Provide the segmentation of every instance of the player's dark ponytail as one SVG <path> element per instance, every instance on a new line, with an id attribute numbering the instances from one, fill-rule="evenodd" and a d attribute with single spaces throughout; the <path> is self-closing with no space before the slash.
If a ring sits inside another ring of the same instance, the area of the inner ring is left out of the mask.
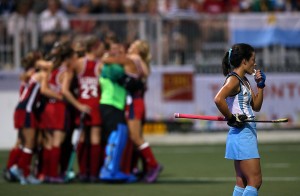
<path id="1" fill-rule="evenodd" d="M 227 51 L 224 56 L 222 62 L 222 66 L 223 74 L 224 76 L 228 75 L 231 71 L 231 68 L 229 62 L 229 51 Z"/>

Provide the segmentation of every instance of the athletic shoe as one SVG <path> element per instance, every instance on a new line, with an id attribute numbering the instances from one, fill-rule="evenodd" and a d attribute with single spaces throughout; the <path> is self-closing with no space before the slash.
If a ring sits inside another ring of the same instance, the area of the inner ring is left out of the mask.
<path id="1" fill-rule="evenodd" d="M 9 169 L 10 174 L 14 176 L 14 177 L 17 181 L 21 181 L 20 180 L 23 175 L 23 172 L 15 165 L 13 166 Z"/>
<path id="2" fill-rule="evenodd" d="M 3 177 L 6 181 L 11 182 L 17 182 L 18 180 L 10 171 L 10 170 L 5 168 L 4 170 L 3 168 Z"/>
<path id="3" fill-rule="evenodd" d="M 112 172 L 109 170 L 105 168 L 107 167 L 103 167 L 101 170 L 101 172 L 99 176 L 100 180 L 110 182 L 126 182 L 129 178 L 130 176 L 129 175 L 124 173 L 120 171 L 116 172 Z"/>
<path id="4" fill-rule="evenodd" d="M 64 174 L 66 175 L 62 175 L 64 178 L 66 182 L 70 182 L 75 180 L 76 176 L 76 173 L 72 170 L 70 171 L 68 171 Z"/>
<path id="5" fill-rule="evenodd" d="M 163 169 L 163 166 L 159 164 L 154 168 L 150 168 L 145 177 L 144 181 L 148 183 L 152 183 L 156 181 L 160 173 Z"/>
<path id="6" fill-rule="evenodd" d="M 137 168 L 135 168 L 132 170 L 132 174 L 137 178 L 137 181 L 142 181 L 144 179 L 147 172 L 148 171 L 141 170 Z"/>
<path id="7" fill-rule="evenodd" d="M 36 185 L 43 183 L 38 179 L 31 175 L 26 176 L 28 177 L 24 177 L 22 176 L 20 180 L 20 184 L 25 185 L 27 184 Z"/>
<path id="8" fill-rule="evenodd" d="M 138 179 L 135 175 L 131 174 L 129 174 L 128 179 L 125 181 L 128 183 L 134 183 L 138 181 Z"/>
<path id="9" fill-rule="evenodd" d="M 44 182 L 46 180 L 46 176 L 42 173 L 41 173 L 37 175 L 37 179 L 41 181 L 42 182 Z"/>

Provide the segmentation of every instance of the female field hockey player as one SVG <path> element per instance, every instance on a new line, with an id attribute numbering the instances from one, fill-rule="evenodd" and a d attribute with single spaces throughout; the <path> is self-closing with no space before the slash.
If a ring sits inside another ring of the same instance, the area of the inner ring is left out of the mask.
<path id="1" fill-rule="evenodd" d="M 136 75 L 138 79 L 142 81 L 144 85 L 139 87 L 134 91 L 129 94 L 132 98 L 132 102 L 128 105 L 126 113 L 127 115 L 127 121 L 129 128 L 130 133 L 130 137 L 138 149 L 146 165 L 146 175 L 144 179 L 145 182 L 151 183 L 156 181 L 160 172 L 162 171 L 162 167 L 157 161 L 154 155 L 148 142 L 146 142 L 143 136 L 142 129 L 143 123 L 145 119 L 145 112 L 146 112 L 144 96 L 146 89 L 146 85 L 147 79 L 150 73 L 150 69 L 149 66 L 151 58 L 149 45 L 146 41 L 140 40 L 135 40 L 130 46 L 128 50 L 128 56 L 134 63 L 136 67 L 137 71 Z"/>
<path id="2" fill-rule="evenodd" d="M 266 75 L 260 70 L 255 71 L 255 53 L 253 47 L 247 44 L 240 43 L 232 46 L 225 55 L 222 62 L 223 73 L 226 78 L 225 83 L 214 98 L 215 103 L 219 110 L 228 120 L 228 124 L 230 127 L 227 138 L 225 158 L 233 160 L 236 173 L 236 184 L 233 192 L 233 196 L 254 196 L 258 195 L 258 191 L 262 183 L 262 177 L 260 163 L 260 156 L 258 150 L 256 126 L 255 122 L 242 122 L 246 119 L 255 119 L 254 111 L 256 112 L 260 111 L 263 101 L 263 93 L 265 85 Z M 257 84 L 257 94 L 252 90 L 249 82 L 245 75 L 248 74 L 250 75 L 255 73 L 255 81 Z"/>
<path id="3" fill-rule="evenodd" d="M 145 110 L 144 95 L 146 88 L 146 81 L 148 76 L 150 72 L 149 65 L 150 59 L 149 46 L 147 42 L 141 40 L 137 40 L 131 44 L 128 50 L 128 54 L 123 59 L 122 56 L 103 60 L 107 63 L 118 63 L 124 66 L 125 73 L 123 79 L 118 82 L 124 85 L 128 92 L 129 102 L 126 108 L 126 112 L 127 122 L 129 129 L 129 135 L 131 140 L 138 149 L 146 165 L 146 175 L 144 181 L 150 183 L 155 182 L 158 176 L 162 169 L 162 167 L 157 161 L 148 143 L 144 140 L 142 132 L 142 126 L 144 121 L 145 115 Z"/>
<path id="4" fill-rule="evenodd" d="M 73 60 L 74 52 L 71 47 L 67 44 L 58 44 L 52 49 L 55 50 L 54 55 L 53 65 L 51 73 L 44 73 L 42 78 L 41 89 L 41 93 L 49 98 L 47 104 L 45 108 L 45 116 L 47 120 L 46 126 L 47 130 L 45 134 L 51 148 L 49 164 L 49 176 L 47 176 L 46 181 L 52 183 L 60 183 L 64 182 L 63 178 L 60 175 L 59 168 L 61 157 L 61 146 L 65 138 L 65 133 L 67 125 L 67 115 L 66 104 L 63 99 L 62 92 L 62 82 L 65 75 L 66 71 L 70 65 Z"/>
<path id="5" fill-rule="evenodd" d="M 20 120 L 21 114 L 21 108 L 22 107 L 18 106 L 15 111 L 15 117 L 14 119 L 15 123 L 15 127 L 19 129 L 16 143 L 9 153 L 9 157 L 7 161 L 6 170 L 5 168 L 4 175 L 5 179 L 9 181 L 13 181 L 16 180 L 14 175 L 10 175 L 12 174 L 8 170 L 13 166 L 18 164 L 19 159 L 22 154 L 22 150 L 24 146 L 24 142 L 28 143 L 27 144 L 27 148 L 30 143 L 31 143 L 29 137 L 24 138 L 24 133 L 22 133 L 26 131 L 26 128 L 21 128 L 24 126 L 24 122 L 20 124 L 21 118 Z M 20 75 L 20 81 L 21 81 L 19 93 L 19 97 L 20 103 L 18 103 L 18 105 L 22 102 L 26 105 L 26 102 L 23 97 L 24 97 L 24 90 L 29 91 L 27 90 L 31 76 L 35 73 L 35 65 L 38 60 L 42 58 L 42 54 L 38 52 L 34 51 L 30 52 L 23 58 L 21 63 L 23 68 L 24 68 L 24 72 Z M 27 131 L 28 135 L 26 132 L 25 136 L 30 135 L 29 133 L 32 132 L 32 134 L 35 134 L 31 131 Z M 32 146 L 33 148 L 33 145 L 29 145 Z M 26 139 L 26 141 L 23 140 Z"/>
<path id="6" fill-rule="evenodd" d="M 113 42 L 109 43 L 109 49 L 105 56 L 102 60 L 103 64 L 99 80 L 101 87 L 101 92 L 100 109 L 103 120 L 103 128 L 102 141 L 105 146 L 106 158 L 105 156 L 104 164 L 101 169 L 99 176 L 100 180 L 113 182 L 116 181 L 131 182 L 136 181 L 136 178 L 133 176 L 124 172 L 121 167 L 122 157 L 125 151 L 126 146 L 128 138 L 128 130 L 125 117 L 125 112 L 126 98 L 127 92 L 124 86 L 119 83 L 118 80 L 121 79 L 125 71 L 124 67 L 114 60 L 119 59 L 120 55 L 123 54 L 122 46 L 114 40 Z M 107 62 L 103 62 L 103 60 L 108 58 L 112 58 L 112 61 Z"/>
<path id="7" fill-rule="evenodd" d="M 94 182 L 98 180 L 98 174 L 100 167 L 101 148 L 100 142 L 101 136 L 101 117 L 99 107 L 100 93 L 100 86 L 98 80 L 100 72 L 100 58 L 103 52 L 103 45 L 97 37 L 93 36 L 88 36 L 85 41 L 85 53 L 83 57 L 77 59 L 73 64 L 74 73 L 77 78 L 78 82 L 79 91 L 77 99 L 67 91 L 69 85 L 67 80 L 63 86 L 63 93 L 66 99 L 76 108 L 81 112 L 86 114 L 83 123 L 85 128 L 90 128 L 90 136 L 85 129 L 81 135 L 77 149 L 78 149 L 79 171 L 79 176 L 81 181 L 87 181 Z M 78 117 L 75 124 L 80 125 L 79 118 Z M 89 146 L 83 141 L 88 140 Z"/>
<path id="8" fill-rule="evenodd" d="M 36 143 L 35 139 L 37 131 L 40 126 L 39 118 L 36 113 L 36 107 L 37 103 L 41 97 L 40 91 L 42 80 L 42 76 L 44 72 L 50 70 L 51 66 L 51 63 L 42 60 L 38 60 L 35 64 L 35 72 L 31 75 L 29 80 L 21 94 L 20 101 L 15 112 L 14 117 L 15 123 L 15 127 L 22 131 L 22 134 L 24 138 L 24 145 L 16 167 L 13 167 L 10 169 L 11 173 L 19 179 L 21 184 L 38 184 L 41 182 L 30 174 L 30 169 L 31 161 L 33 154 L 33 149 Z"/>

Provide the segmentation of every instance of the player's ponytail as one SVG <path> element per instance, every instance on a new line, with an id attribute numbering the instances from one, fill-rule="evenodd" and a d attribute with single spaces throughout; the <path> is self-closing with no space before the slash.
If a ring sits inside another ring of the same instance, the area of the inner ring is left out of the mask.
<path id="1" fill-rule="evenodd" d="M 227 51 L 224 56 L 222 62 L 222 68 L 223 74 L 224 76 L 228 75 L 231 71 L 229 56 L 229 51 Z"/>
<path id="2" fill-rule="evenodd" d="M 139 54 L 144 62 L 145 62 L 148 67 L 149 67 L 151 59 L 150 49 L 149 45 L 146 41 L 140 40 L 138 40 L 138 46 Z"/>

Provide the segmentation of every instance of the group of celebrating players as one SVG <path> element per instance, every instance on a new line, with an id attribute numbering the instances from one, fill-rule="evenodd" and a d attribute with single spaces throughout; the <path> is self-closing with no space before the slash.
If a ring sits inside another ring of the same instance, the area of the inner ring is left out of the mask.
<path id="1" fill-rule="evenodd" d="M 37 51 L 30 52 L 22 59 L 23 73 L 20 77 L 21 82 L 18 102 L 14 114 L 14 125 L 18 132 L 18 136 L 14 146 L 10 151 L 4 174 L 5 179 L 12 181 L 18 181 L 22 184 L 63 183 L 73 180 L 74 176 L 73 162 L 76 151 L 78 164 L 78 179 L 82 182 L 133 182 L 142 181 L 148 183 L 152 183 L 156 181 L 163 167 L 157 161 L 149 145 L 143 138 L 142 130 L 145 114 L 144 94 L 147 87 L 147 78 L 150 73 L 149 63 L 150 59 L 149 45 L 144 40 L 136 40 L 127 48 L 112 37 L 109 41 L 103 42 L 95 36 L 87 36 L 82 40 L 74 42 L 55 43 L 49 54 L 43 55 Z"/>

